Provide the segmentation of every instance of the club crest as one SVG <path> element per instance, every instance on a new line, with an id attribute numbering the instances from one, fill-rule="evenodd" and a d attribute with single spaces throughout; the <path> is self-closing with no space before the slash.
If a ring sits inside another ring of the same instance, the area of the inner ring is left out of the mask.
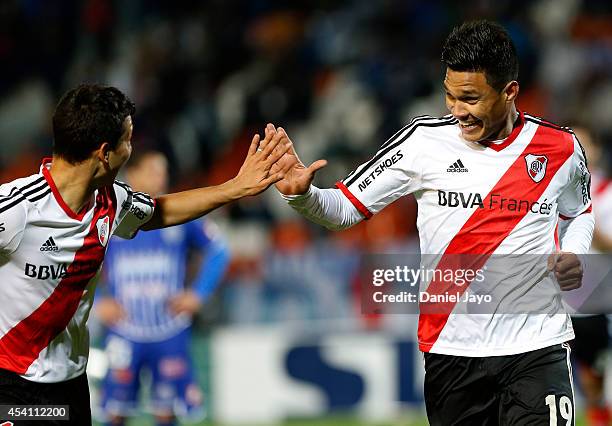
<path id="1" fill-rule="evenodd" d="M 109 225 L 110 221 L 108 216 L 106 216 L 97 220 L 96 226 L 98 231 L 99 240 L 102 245 L 102 246 L 106 246 L 109 236 Z"/>
<path id="2" fill-rule="evenodd" d="M 534 182 L 539 183 L 545 176 L 548 159 L 545 155 L 541 155 L 527 154 L 525 157 L 527 172 L 529 176 Z"/>

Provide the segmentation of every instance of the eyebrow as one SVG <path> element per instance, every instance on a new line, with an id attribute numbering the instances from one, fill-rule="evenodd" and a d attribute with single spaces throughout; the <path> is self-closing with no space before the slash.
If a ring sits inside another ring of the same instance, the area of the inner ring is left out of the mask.
<path id="1" fill-rule="evenodd" d="M 471 90 L 469 90 L 459 89 L 461 93 L 457 96 L 462 98 L 465 97 L 479 97 L 482 95 L 478 93 Z M 446 84 L 444 84 L 444 90 L 449 93 L 450 93 L 450 91 Z"/>

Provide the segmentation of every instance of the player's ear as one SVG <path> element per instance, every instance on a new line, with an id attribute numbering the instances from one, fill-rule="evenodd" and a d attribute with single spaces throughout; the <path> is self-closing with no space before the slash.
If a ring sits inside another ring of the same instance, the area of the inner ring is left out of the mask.
<path id="1" fill-rule="evenodd" d="M 514 80 L 507 83 L 502 92 L 506 102 L 511 102 L 515 101 L 518 95 L 519 91 L 519 85 L 517 81 Z"/>
<path id="2" fill-rule="evenodd" d="M 104 164 L 108 164 L 109 160 L 110 150 L 110 146 L 108 142 L 103 142 L 97 150 L 95 151 L 95 155 L 98 159 L 100 161 Z"/>

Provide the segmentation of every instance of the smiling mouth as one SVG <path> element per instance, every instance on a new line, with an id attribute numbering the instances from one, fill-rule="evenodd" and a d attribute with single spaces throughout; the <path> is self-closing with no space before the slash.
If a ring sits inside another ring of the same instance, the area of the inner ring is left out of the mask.
<path id="1" fill-rule="evenodd" d="M 460 127 L 464 130 L 468 130 L 466 131 L 472 130 L 479 126 L 481 122 L 478 120 L 476 121 L 475 121 L 467 123 L 459 123 Z"/>

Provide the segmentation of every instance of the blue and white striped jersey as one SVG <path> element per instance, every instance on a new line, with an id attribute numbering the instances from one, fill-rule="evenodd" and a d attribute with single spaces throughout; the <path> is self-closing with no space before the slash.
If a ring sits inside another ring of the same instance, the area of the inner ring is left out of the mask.
<path id="1" fill-rule="evenodd" d="M 113 327 L 113 331 L 133 341 L 147 342 L 164 340 L 173 336 L 191 325 L 191 318 L 185 314 L 174 315 L 168 308 L 168 300 L 185 289 L 186 271 L 190 250 L 202 251 L 205 255 L 198 274 L 193 285 L 193 289 L 203 301 L 214 289 L 222 278 L 229 259 L 228 251 L 225 246 L 215 234 L 209 223 L 200 220 L 173 227 L 139 233 L 131 240 L 111 239 L 106 256 L 104 268 L 106 289 L 101 289 L 121 304 L 127 316 Z"/>

